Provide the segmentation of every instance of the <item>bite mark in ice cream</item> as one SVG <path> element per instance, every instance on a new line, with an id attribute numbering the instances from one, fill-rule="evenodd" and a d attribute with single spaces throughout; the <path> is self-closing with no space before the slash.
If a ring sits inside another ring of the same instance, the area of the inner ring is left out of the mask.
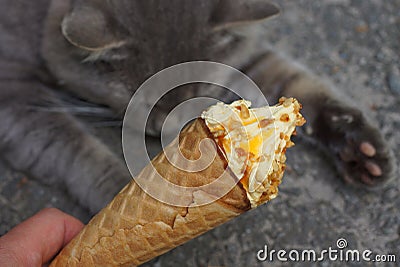
<path id="1" fill-rule="evenodd" d="M 215 140 L 225 156 L 228 162 L 228 166 L 239 179 L 246 191 L 249 199 L 253 208 L 276 197 L 278 192 L 278 186 L 281 182 L 282 177 L 285 169 L 286 154 L 286 149 L 295 144 L 290 140 L 290 136 L 295 134 L 295 128 L 304 124 L 305 120 L 300 113 L 301 105 L 295 98 L 281 98 L 276 106 L 256 108 L 250 109 L 251 102 L 244 100 L 238 100 L 229 105 L 220 102 L 203 112 L 202 117 L 205 121 L 207 126 L 213 135 Z"/>

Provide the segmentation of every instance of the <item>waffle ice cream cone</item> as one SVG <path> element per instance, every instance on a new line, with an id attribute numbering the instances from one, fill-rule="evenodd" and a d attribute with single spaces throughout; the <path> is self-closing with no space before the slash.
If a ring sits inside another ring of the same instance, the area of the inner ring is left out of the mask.
<path id="1" fill-rule="evenodd" d="M 241 214 L 276 196 L 278 186 L 284 171 L 284 162 L 279 161 L 287 148 L 293 144 L 289 141 L 282 139 L 283 146 L 275 145 L 276 151 L 270 151 L 271 155 L 279 154 L 279 158 L 273 157 L 274 167 L 264 174 L 266 183 L 258 185 L 264 188 L 262 194 L 252 194 L 257 191 L 249 192 L 250 185 L 249 178 L 239 176 L 229 165 L 229 156 L 221 143 L 216 140 L 222 140 L 205 116 L 196 120 L 184 129 L 176 140 L 177 146 L 170 145 L 161 153 L 139 174 L 139 178 L 147 179 L 153 188 L 158 188 L 166 198 L 179 198 L 187 205 L 182 207 L 167 204 L 156 199 L 149 195 L 133 180 L 114 198 L 112 202 L 96 215 L 82 231 L 61 252 L 49 266 L 136 266 L 164 253 Z M 202 144 L 205 150 L 199 149 L 201 141 L 208 138 L 214 141 L 217 153 L 209 166 L 202 170 L 194 172 L 188 172 L 176 167 L 172 164 L 168 155 L 174 155 L 174 149 L 179 148 L 182 154 L 186 159 L 194 161 L 200 159 L 202 152 L 211 150 L 210 143 Z M 160 175 L 166 180 L 174 184 L 193 189 L 188 196 L 176 195 L 167 188 L 161 188 L 162 184 L 155 178 Z M 304 124 L 304 120 L 300 115 L 297 101 L 292 99 L 292 112 L 290 132 L 285 134 L 291 135 L 296 125 Z M 223 173 L 226 178 L 211 188 L 201 187 L 217 180 Z M 215 199 L 218 190 L 227 190 L 221 198 Z M 284 98 L 279 105 L 283 107 L 284 103 Z M 233 189 L 226 189 L 233 183 Z M 242 176 L 246 176 L 245 170 Z"/>

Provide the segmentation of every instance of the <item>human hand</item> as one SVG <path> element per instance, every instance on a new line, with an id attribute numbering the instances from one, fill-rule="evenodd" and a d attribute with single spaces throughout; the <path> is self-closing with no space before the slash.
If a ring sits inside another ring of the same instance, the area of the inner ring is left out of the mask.
<path id="1" fill-rule="evenodd" d="M 0 266 L 11 267 L 30 266 L 42 266 L 49 262 L 59 251 L 62 248 L 83 228 L 83 224 L 77 219 L 54 208 L 49 208 L 41 211 L 32 217 L 18 225 L 0 238 Z"/>

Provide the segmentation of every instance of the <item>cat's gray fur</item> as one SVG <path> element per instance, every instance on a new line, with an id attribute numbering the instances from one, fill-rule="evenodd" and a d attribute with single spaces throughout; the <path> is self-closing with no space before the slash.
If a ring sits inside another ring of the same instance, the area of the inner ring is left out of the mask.
<path id="1" fill-rule="evenodd" d="M 275 102 L 281 95 L 297 97 L 304 106 L 304 112 L 308 122 L 309 136 L 328 149 L 345 179 L 349 182 L 371 186 L 381 185 L 393 176 L 393 158 L 379 131 L 368 123 L 359 111 L 334 97 L 331 87 L 303 68 L 274 52 L 264 40 L 260 40 L 252 33 L 250 24 L 277 14 L 279 9 L 263 0 L 171 0 L 167 1 L 161 0 L 39 0 L 33 1 L 11 0 L 0 0 L 1 8 L 0 15 L 0 152 L 3 159 L 16 169 L 49 184 L 65 186 L 80 203 L 94 211 L 99 210 L 130 178 L 123 160 L 93 134 L 89 126 L 67 111 L 80 110 L 117 120 L 121 119 L 132 94 L 144 80 L 164 68 L 178 63 L 195 60 L 213 60 L 231 65 L 245 72 L 256 82 L 270 101 Z M 183 99 L 200 94 L 182 90 L 159 103 L 157 116 L 162 118 L 166 111 Z M 369 142 L 377 151 L 373 157 L 368 157 L 359 149 L 361 142 Z M 152 118 L 147 131 L 153 135 L 159 132 L 160 120 Z M 373 176 L 365 166 L 366 161 L 383 171 L 381 176 Z M 242 24 L 249 24 L 248 28 L 234 29 Z M 82 100 L 88 104 L 82 106 Z"/>

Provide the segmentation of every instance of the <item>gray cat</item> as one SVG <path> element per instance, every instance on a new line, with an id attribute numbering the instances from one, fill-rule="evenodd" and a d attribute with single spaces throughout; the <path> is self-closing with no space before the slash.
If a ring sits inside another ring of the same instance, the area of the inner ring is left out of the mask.
<path id="1" fill-rule="evenodd" d="M 131 177 L 122 159 L 106 141 L 97 137 L 93 128 L 93 118 L 97 122 L 120 121 L 132 95 L 141 83 L 160 70 L 178 63 L 195 60 L 210 60 L 225 63 L 241 70 L 251 77 L 261 89 L 270 103 L 275 103 L 280 96 L 292 96 L 298 98 L 304 107 L 303 111 L 308 121 L 307 131 L 302 135 L 325 148 L 333 158 L 341 175 L 347 182 L 369 188 L 380 187 L 393 177 L 395 167 L 392 154 L 379 131 L 367 121 L 362 113 L 336 96 L 332 88 L 308 71 L 277 53 L 249 30 L 258 26 L 254 23 L 280 13 L 274 5 L 261 0 L 145 0 L 39 0 L 33 1 L 11 0 L 0 0 L 1 7 L 0 32 L 0 155 L 12 167 L 47 184 L 63 186 L 84 206 L 95 212 L 104 206 Z M 165 97 L 157 106 L 148 124 L 147 131 L 150 136 L 158 136 L 162 119 L 174 105 L 190 97 L 208 94 L 197 89 L 184 87 Z M 221 91 L 212 94 L 229 102 L 236 97 Z"/>

